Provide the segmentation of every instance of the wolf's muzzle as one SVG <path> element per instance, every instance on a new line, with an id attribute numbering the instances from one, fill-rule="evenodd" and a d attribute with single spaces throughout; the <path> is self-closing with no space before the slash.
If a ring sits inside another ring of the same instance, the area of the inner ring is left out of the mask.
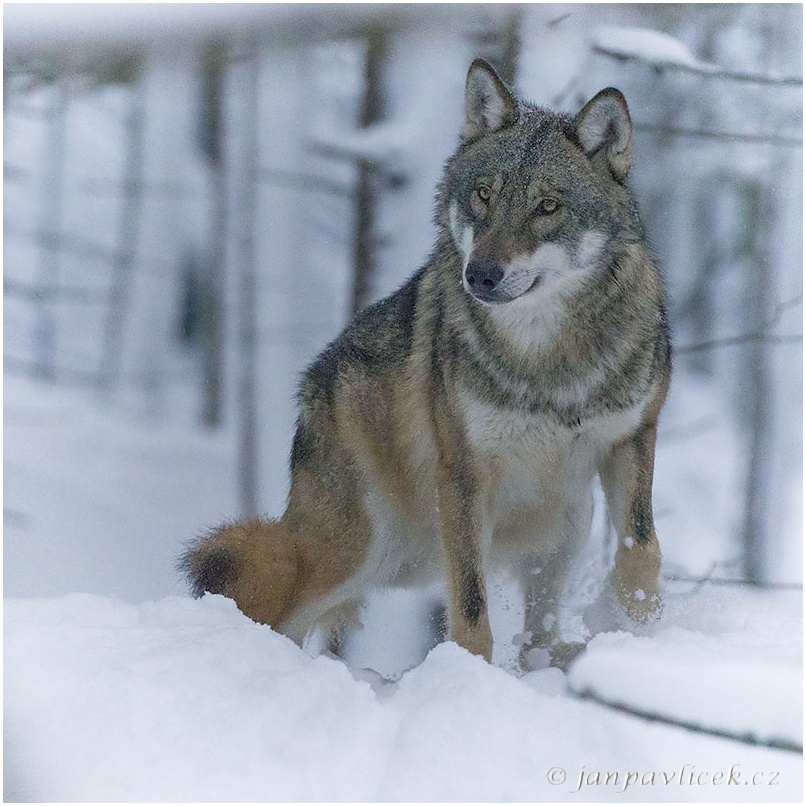
<path id="1" fill-rule="evenodd" d="M 496 291 L 504 275 L 503 271 L 499 265 L 490 261 L 476 260 L 469 262 L 464 273 L 466 290 L 481 301 L 491 303 L 507 301 Z"/>

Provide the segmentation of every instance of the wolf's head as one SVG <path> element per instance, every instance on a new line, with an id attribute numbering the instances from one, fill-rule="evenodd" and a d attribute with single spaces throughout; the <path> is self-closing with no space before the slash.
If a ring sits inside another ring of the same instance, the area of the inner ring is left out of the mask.
<path id="1" fill-rule="evenodd" d="M 441 188 L 438 211 L 439 223 L 449 232 L 463 260 L 461 281 L 466 291 L 484 304 L 497 305 L 523 300 L 517 305 L 529 305 L 576 282 L 610 262 L 618 246 L 640 238 L 640 224 L 626 180 L 631 156 L 631 123 L 625 99 L 617 89 L 603 89 L 574 117 L 548 111 L 517 100 L 489 64 L 480 59 L 473 62 L 466 78 L 465 121 L 460 148 L 447 164 Z"/>

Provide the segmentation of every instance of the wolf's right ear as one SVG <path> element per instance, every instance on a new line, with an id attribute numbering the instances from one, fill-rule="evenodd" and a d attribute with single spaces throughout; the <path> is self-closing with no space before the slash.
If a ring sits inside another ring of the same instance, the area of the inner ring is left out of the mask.
<path id="1" fill-rule="evenodd" d="M 517 103 L 513 95 L 497 74 L 492 66 L 483 59 L 477 58 L 472 63 L 467 74 L 465 96 L 465 124 L 462 136 L 464 141 L 470 141 L 484 134 L 491 133 L 515 123 Z"/>
<path id="2" fill-rule="evenodd" d="M 618 181 L 624 180 L 628 172 L 631 160 L 632 132 L 631 122 L 626 100 L 620 91 L 614 88 L 608 88 L 601 91 L 585 105 L 578 115 L 575 122 L 577 135 L 580 143 L 590 159 L 603 157 L 609 170 Z"/>

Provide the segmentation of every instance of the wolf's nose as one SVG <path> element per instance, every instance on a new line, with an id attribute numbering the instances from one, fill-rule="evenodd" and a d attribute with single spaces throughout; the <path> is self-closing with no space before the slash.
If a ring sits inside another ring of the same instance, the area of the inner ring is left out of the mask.
<path id="1" fill-rule="evenodd" d="M 476 291 L 488 292 L 493 290 L 501 280 L 503 276 L 503 272 L 498 264 L 488 261 L 479 260 L 477 261 L 471 261 L 465 269 L 465 278 L 468 286 Z"/>

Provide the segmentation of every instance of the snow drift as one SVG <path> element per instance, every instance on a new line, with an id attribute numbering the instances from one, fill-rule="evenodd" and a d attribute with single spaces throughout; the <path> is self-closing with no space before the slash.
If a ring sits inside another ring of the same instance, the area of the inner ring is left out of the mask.
<path id="1" fill-rule="evenodd" d="M 5 800 L 72 801 L 340 801 L 793 800 L 801 798 L 801 756 L 716 738 L 632 717 L 570 696 L 563 673 L 549 668 L 518 678 L 448 643 L 434 648 L 422 663 L 393 682 L 326 657 L 311 658 L 289 640 L 244 618 L 229 599 L 209 595 L 198 601 L 177 597 L 136 606 L 100 596 L 73 595 L 58 600 L 8 600 L 5 615 Z M 615 634 L 598 636 L 571 676 L 574 687 L 584 684 L 634 697 L 643 708 L 710 724 L 718 713 L 734 713 L 733 728 L 793 738 L 800 718 L 798 595 L 700 592 L 678 607 L 672 598 L 667 619 L 642 659 L 638 640 Z M 728 654 L 732 670 L 722 692 L 713 684 L 721 669 L 710 656 Z M 687 619 L 700 622 L 700 630 L 682 628 Z M 691 679 L 700 684 L 700 693 L 689 688 Z M 776 626 L 773 614 L 787 614 Z"/>

